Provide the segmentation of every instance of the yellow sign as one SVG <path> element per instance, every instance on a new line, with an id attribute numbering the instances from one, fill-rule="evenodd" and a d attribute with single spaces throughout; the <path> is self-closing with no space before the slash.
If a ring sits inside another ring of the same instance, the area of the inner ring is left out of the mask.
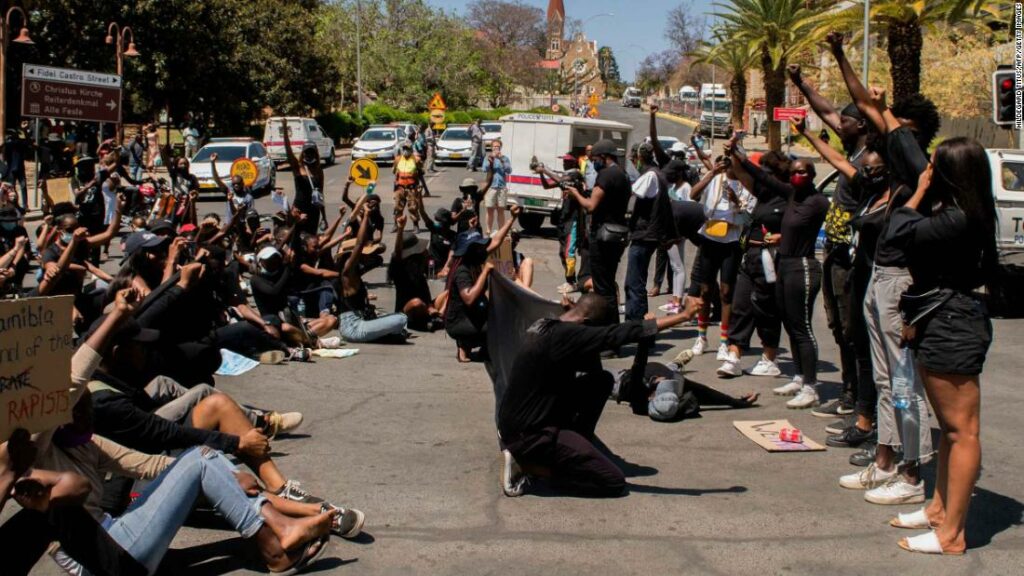
<path id="1" fill-rule="evenodd" d="M 447 108 L 446 104 L 440 94 L 441 93 L 435 93 L 430 101 L 427 108 L 430 110 L 446 110 Z"/>
<path id="2" fill-rule="evenodd" d="M 0 302 L 0 405 L 3 414 L 0 418 L 0 438 L 6 440 L 16 428 L 23 428 L 32 433 L 45 431 L 70 421 L 71 417 L 70 379 L 71 359 L 75 346 L 72 325 L 73 296 L 60 296 L 48 298 L 30 298 Z"/>
<path id="3" fill-rule="evenodd" d="M 249 187 L 255 183 L 258 177 L 258 169 L 255 163 L 251 160 L 247 158 L 238 158 L 231 164 L 230 177 L 238 176 L 241 178 L 244 186 Z"/>
<path id="4" fill-rule="evenodd" d="M 446 123 L 445 114 L 444 110 L 440 109 L 434 109 L 430 111 L 430 120 L 433 125 L 434 129 L 443 130 L 446 128 Z"/>
<path id="5" fill-rule="evenodd" d="M 350 170 L 350 176 L 354 179 L 354 183 L 365 188 L 371 182 L 376 182 L 379 171 L 378 165 L 373 161 L 363 157 L 352 162 Z"/>
<path id="6" fill-rule="evenodd" d="M 591 94 L 588 101 L 589 106 L 594 107 L 598 106 L 600 102 L 599 96 L 595 93 L 596 94 Z"/>
<path id="7" fill-rule="evenodd" d="M 589 110 L 589 116 L 592 118 L 596 118 L 599 116 L 599 112 L 597 107 L 595 106 L 591 106 Z"/>

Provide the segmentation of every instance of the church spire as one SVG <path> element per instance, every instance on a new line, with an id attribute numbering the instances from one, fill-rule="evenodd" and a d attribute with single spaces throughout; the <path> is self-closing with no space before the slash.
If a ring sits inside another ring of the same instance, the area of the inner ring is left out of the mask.
<path id="1" fill-rule="evenodd" d="M 553 22 L 556 18 L 564 22 L 565 20 L 565 12 L 564 5 L 562 0 L 549 0 L 547 11 L 547 19 L 549 24 Z"/>

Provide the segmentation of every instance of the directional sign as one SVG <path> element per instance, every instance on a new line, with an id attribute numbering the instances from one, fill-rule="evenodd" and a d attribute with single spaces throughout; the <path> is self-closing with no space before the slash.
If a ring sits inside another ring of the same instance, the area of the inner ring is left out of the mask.
<path id="1" fill-rule="evenodd" d="M 238 158 L 231 164 L 230 174 L 232 177 L 237 176 L 241 177 L 244 186 L 249 187 L 253 185 L 258 177 L 258 169 L 255 163 L 251 160 L 247 158 Z"/>
<path id="2" fill-rule="evenodd" d="M 447 108 L 446 104 L 440 94 L 441 93 L 435 93 L 430 101 L 427 108 L 430 110 L 446 110 Z"/>
<path id="3" fill-rule="evenodd" d="M 23 64 L 22 100 L 21 116 L 96 122 L 120 123 L 122 114 L 122 79 L 118 75 L 70 69 L 48 67 L 31 64 Z"/>
<path id="4" fill-rule="evenodd" d="M 773 121 L 792 121 L 802 119 L 806 117 L 807 111 L 801 108 L 784 108 L 779 107 L 774 108 L 773 117 Z"/>
<path id="5" fill-rule="evenodd" d="M 445 114 L 444 110 L 440 109 L 434 109 L 430 111 L 430 120 L 435 130 L 444 130 L 446 127 Z"/>
<path id="6" fill-rule="evenodd" d="M 376 163 L 369 159 L 364 158 L 353 161 L 350 170 L 350 176 L 354 179 L 354 183 L 365 188 L 370 182 L 374 182 L 377 180 L 379 169 Z"/>
<path id="7" fill-rule="evenodd" d="M 560 110 L 560 105 L 556 103 L 555 103 L 551 105 L 551 111 L 554 113 L 558 113 Z"/>

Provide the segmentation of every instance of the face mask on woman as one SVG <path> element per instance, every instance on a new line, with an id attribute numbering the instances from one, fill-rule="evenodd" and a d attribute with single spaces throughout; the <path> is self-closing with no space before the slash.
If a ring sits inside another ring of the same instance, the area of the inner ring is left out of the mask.
<path id="1" fill-rule="evenodd" d="M 593 166 L 596 171 L 600 171 L 605 168 L 606 165 L 604 159 L 600 158 L 595 158 L 591 161 Z"/>
<path id="2" fill-rule="evenodd" d="M 799 189 L 807 187 L 812 181 L 811 176 L 805 173 L 794 173 L 790 175 L 790 184 L 796 188 Z"/>
<path id="3" fill-rule="evenodd" d="M 859 174 L 864 184 L 869 190 L 878 191 L 888 185 L 888 179 L 889 175 L 887 170 L 883 170 L 871 172 L 868 171 L 866 165 L 859 168 Z"/>
<path id="4" fill-rule="evenodd" d="M 73 238 L 73 233 L 69 231 L 65 231 L 60 234 L 60 239 L 63 244 L 70 244 Z"/>
<path id="5" fill-rule="evenodd" d="M 14 230 L 17 226 L 17 222 L 1 222 L 0 226 L 3 230 L 9 232 Z"/>

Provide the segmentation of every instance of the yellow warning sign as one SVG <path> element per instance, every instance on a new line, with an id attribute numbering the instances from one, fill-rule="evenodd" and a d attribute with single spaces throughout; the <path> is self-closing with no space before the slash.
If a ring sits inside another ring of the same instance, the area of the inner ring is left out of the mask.
<path id="1" fill-rule="evenodd" d="M 350 170 L 350 176 L 354 179 L 354 183 L 361 187 L 365 187 L 371 182 L 376 182 L 379 171 L 378 165 L 373 161 L 367 158 L 363 158 L 353 161 Z"/>
<path id="2" fill-rule="evenodd" d="M 249 187 L 255 183 L 258 177 L 258 168 L 254 162 L 247 158 L 237 158 L 232 164 L 230 170 L 230 176 L 239 176 L 242 180 L 244 186 Z"/>
<path id="3" fill-rule="evenodd" d="M 596 94 L 591 94 L 588 101 L 589 106 L 594 107 L 598 106 L 600 102 L 599 96 L 595 93 Z"/>
<path id="4" fill-rule="evenodd" d="M 429 104 L 427 108 L 430 110 L 446 110 L 447 108 L 446 104 L 443 99 L 440 93 L 435 93 L 431 99 Z"/>

